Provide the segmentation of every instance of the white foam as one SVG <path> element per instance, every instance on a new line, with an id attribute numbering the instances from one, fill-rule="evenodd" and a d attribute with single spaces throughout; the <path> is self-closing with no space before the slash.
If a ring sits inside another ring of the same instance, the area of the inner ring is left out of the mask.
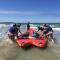
<path id="1" fill-rule="evenodd" d="M 60 28 L 52 28 L 53 30 L 60 31 Z M 37 27 L 36 27 L 32 27 L 30 28 L 37 29 Z"/>
<path id="2" fill-rule="evenodd" d="M 38 28 L 34 25 L 32 24 L 31 24 L 30 23 L 31 28 L 36 29 Z M 54 30 L 60 31 L 60 28 L 51 28 Z M 54 26 L 54 25 L 53 24 L 53 26 Z M 52 26 L 51 25 L 51 27 L 52 27 Z"/>
<path id="3" fill-rule="evenodd" d="M 0 27 L 7 27 L 7 25 L 5 24 L 0 24 Z"/>
<path id="4" fill-rule="evenodd" d="M 11 27 L 14 25 L 12 24 L 8 25 Z"/>
<path id="5" fill-rule="evenodd" d="M 51 29 L 56 30 L 60 31 L 60 28 L 53 28 Z"/>
<path id="6" fill-rule="evenodd" d="M 37 27 L 35 25 L 31 24 L 30 23 L 31 28 L 37 29 Z M 55 30 L 60 31 L 60 28 L 53 28 L 51 29 Z M 53 27 L 55 26 L 53 24 L 53 26 Z M 51 26 L 51 27 L 52 27 L 52 26 Z"/>
<path id="7" fill-rule="evenodd" d="M 60 31 L 60 28 L 51 28 L 54 30 Z M 36 29 L 38 28 L 36 27 L 30 27 Z"/>
<path id="8" fill-rule="evenodd" d="M 31 27 L 37 27 L 33 24 L 30 24 Z"/>

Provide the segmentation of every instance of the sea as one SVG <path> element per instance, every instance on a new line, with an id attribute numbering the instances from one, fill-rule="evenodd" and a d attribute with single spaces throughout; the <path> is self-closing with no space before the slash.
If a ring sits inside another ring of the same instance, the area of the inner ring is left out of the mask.
<path id="1" fill-rule="evenodd" d="M 47 48 L 43 49 L 35 47 L 34 47 L 27 49 L 23 49 L 17 46 L 18 45 L 14 43 L 8 39 L 8 34 L 7 36 L 8 29 L 14 24 L 12 23 L 8 24 L 4 23 L 5 24 L 0 24 L 0 60 L 60 60 L 60 23 L 46 23 L 51 26 L 53 30 L 53 35 L 55 42 L 56 43 L 54 43 L 50 41 L 48 44 Z M 45 23 L 32 23 L 30 24 L 31 28 L 33 28 L 37 30 L 38 25 L 39 26 L 41 26 Z M 20 28 L 21 32 L 26 32 L 27 30 L 27 26 L 26 25 L 28 24 L 24 23 L 21 23 L 21 27 Z"/>

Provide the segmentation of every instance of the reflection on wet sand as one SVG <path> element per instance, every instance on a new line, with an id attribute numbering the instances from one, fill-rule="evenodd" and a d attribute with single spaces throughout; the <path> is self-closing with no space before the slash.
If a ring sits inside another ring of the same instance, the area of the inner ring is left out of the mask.
<path id="1" fill-rule="evenodd" d="M 47 48 L 43 49 L 40 49 L 36 47 L 31 47 L 30 49 L 26 50 L 23 49 L 19 47 L 14 43 L 10 41 L 4 40 L 6 41 L 1 41 L 0 44 L 0 60 L 60 60 L 60 47 L 58 47 L 58 45 L 52 43 L 48 43 L 50 44 Z"/>

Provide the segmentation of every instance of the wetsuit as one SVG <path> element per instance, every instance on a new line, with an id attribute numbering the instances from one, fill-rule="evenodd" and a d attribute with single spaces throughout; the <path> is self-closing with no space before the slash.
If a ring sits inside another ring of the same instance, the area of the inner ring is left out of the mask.
<path id="1" fill-rule="evenodd" d="M 30 28 L 30 24 L 28 22 L 27 26 L 27 30 L 31 29 Z"/>

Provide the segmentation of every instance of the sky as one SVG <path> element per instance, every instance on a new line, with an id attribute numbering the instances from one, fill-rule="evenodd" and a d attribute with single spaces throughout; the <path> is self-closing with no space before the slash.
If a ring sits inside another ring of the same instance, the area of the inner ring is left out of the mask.
<path id="1" fill-rule="evenodd" d="M 51 23 L 60 23 L 60 0 L 0 0 L 0 22 L 31 22 L 40 23 L 38 22 L 42 23 L 46 22 Z"/>

